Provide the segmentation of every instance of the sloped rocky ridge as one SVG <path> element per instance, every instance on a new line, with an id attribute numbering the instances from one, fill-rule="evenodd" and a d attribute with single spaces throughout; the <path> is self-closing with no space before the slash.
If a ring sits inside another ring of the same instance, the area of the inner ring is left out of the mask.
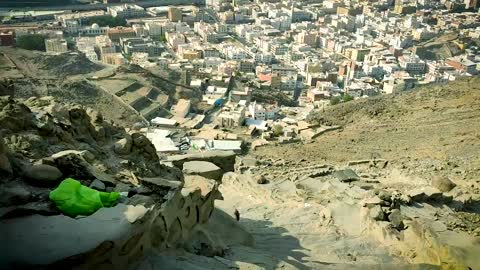
<path id="1" fill-rule="evenodd" d="M 213 201 L 221 198 L 218 188 L 218 177 L 211 179 L 194 174 L 184 176 L 180 168 L 160 164 L 154 145 L 141 133 L 124 129 L 105 119 L 97 111 L 74 104 L 57 103 L 52 97 L 34 98 L 19 100 L 4 95 L 0 100 L 0 224 L 2 248 L 1 269 L 33 268 L 38 269 L 100 269 L 106 268 L 121 269 L 133 264 L 152 248 L 159 250 L 184 246 L 188 239 L 192 244 L 196 241 L 194 229 L 197 225 L 207 222 L 213 211 L 214 205 Z M 123 196 L 115 207 L 102 208 L 90 216 L 69 217 L 61 213 L 48 198 L 49 193 L 66 177 L 77 179 L 84 185 L 103 191 L 121 191 Z M 212 249 L 204 239 L 191 247 L 191 251 L 200 253 Z M 215 251 L 220 254 L 224 251 L 220 249 Z"/>

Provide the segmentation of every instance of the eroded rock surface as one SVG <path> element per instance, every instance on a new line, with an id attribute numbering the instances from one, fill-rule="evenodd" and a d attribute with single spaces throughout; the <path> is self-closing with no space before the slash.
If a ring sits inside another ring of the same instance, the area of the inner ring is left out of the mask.
<path id="1" fill-rule="evenodd" d="M 0 97 L 0 150 L 1 195 L 0 208 L 2 239 L 2 257 L 0 264 L 2 269 L 41 267 L 64 269 L 98 269 L 102 268 L 120 269 L 139 261 L 145 252 L 153 248 L 157 250 L 182 247 L 194 232 L 195 227 L 208 221 L 214 209 L 214 200 L 223 198 L 217 188 L 223 171 L 215 165 L 214 170 L 205 170 L 199 175 L 192 175 L 196 181 L 185 179 L 181 169 L 160 164 L 155 148 L 145 135 L 137 131 L 128 132 L 123 128 L 104 120 L 101 114 L 74 104 L 59 104 L 49 97 L 31 99 L 24 101 Z M 122 196 L 116 207 L 102 208 L 90 216 L 73 218 L 63 215 L 49 199 L 49 193 L 67 176 L 79 180 L 82 184 L 98 190 L 121 192 Z M 228 168 L 229 162 L 223 161 L 223 168 Z M 212 158 L 218 162 L 222 158 Z M 32 254 L 45 254 L 39 257 Z"/>

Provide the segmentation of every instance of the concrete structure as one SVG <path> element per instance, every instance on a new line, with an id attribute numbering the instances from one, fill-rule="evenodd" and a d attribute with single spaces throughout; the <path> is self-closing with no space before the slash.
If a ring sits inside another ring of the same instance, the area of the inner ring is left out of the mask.
<path id="1" fill-rule="evenodd" d="M 168 19 L 173 22 L 181 22 L 182 20 L 182 10 L 180 8 L 174 7 L 169 7 L 168 12 Z"/>
<path id="2" fill-rule="evenodd" d="M 109 6 L 107 7 L 107 11 L 111 16 L 116 17 L 130 18 L 135 17 L 141 17 L 146 16 L 146 12 L 145 9 L 137 5 L 131 4 L 125 4 L 123 5 L 113 6 Z"/>
<path id="3" fill-rule="evenodd" d="M 399 58 L 399 63 L 402 68 L 406 71 L 411 74 L 421 74 L 425 73 L 426 68 L 426 64 L 425 61 L 421 60 L 417 55 L 413 54 L 411 55 L 405 55 Z"/>
<path id="4" fill-rule="evenodd" d="M 101 55 L 101 60 L 103 63 L 113 65 L 118 66 L 122 65 L 126 63 L 126 59 L 124 57 L 121 53 L 106 53 Z"/>
<path id="5" fill-rule="evenodd" d="M 97 24 L 92 24 L 92 26 L 88 27 L 83 27 L 78 29 L 77 31 L 80 35 L 93 36 L 98 36 L 107 34 L 108 30 L 111 29 L 107 26 L 105 27 L 101 27 Z"/>
<path id="6" fill-rule="evenodd" d="M 237 127 L 243 125 L 243 123 L 245 119 L 245 114 L 246 108 L 243 106 L 236 105 L 238 106 L 231 106 L 225 107 L 223 111 L 217 116 L 216 121 L 216 122 L 220 127 L 231 128 Z"/>
<path id="7" fill-rule="evenodd" d="M 67 43 L 65 39 L 46 39 L 45 42 L 46 52 L 49 53 L 64 53 L 68 51 Z"/>
<path id="8" fill-rule="evenodd" d="M 455 68 L 457 70 L 466 72 L 473 75 L 478 73 L 477 67 L 477 63 L 474 62 L 470 60 L 465 57 L 451 57 L 453 58 L 448 58 L 445 62 L 446 64 L 451 66 Z"/>
<path id="9" fill-rule="evenodd" d="M 112 28 L 108 29 L 107 34 L 110 39 L 115 42 L 119 42 L 120 38 L 122 38 L 135 37 L 136 35 L 135 31 L 132 28 L 128 27 L 114 27 L 116 28 Z"/>
<path id="10" fill-rule="evenodd" d="M 14 38 L 14 33 L 11 31 L 7 31 L 9 32 L 0 32 L 0 46 L 13 46 L 14 44 L 15 39 Z"/>
<path id="11" fill-rule="evenodd" d="M 134 53 L 147 53 L 151 57 L 155 56 L 159 56 L 164 49 L 163 45 L 159 42 L 153 41 L 148 38 L 131 37 L 129 38 L 120 38 L 120 44 L 124 53 L 128 55 L 132 55 Z"/>
<path id="12" fill-rule="evenodd" d="M 176 105 L 172 106 L 171 111 L 175 116 L 183 118 L 187 116 L 189 113 L 191 107 L 191 103 L 190 100 L 183 99 L 179 99 Z"/>

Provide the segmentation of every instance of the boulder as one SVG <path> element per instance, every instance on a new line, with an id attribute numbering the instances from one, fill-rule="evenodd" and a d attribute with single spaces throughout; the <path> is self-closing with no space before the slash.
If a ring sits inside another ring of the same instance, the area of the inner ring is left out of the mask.
<path id="1" fill-rule="evenodd" d="M 148 139 L 147 137 L 142 134 L 138 133 L 133 133 L 132 136 L 133 144 L 135 147 L 142 148 L 151 143 Z"/>
<path id="2" fill-rule="evenodd" d="M 53 184 L 58 182 L 61 178 L 63 174 L 62 173 L 58 168 L 50 165 L 40 164 L 36 165 L 33 165 L 29 167 L 26 168 L 24 172 L 26 177 L 30 179 L 35 181 L 35 183 L 42 185 L 49 184 Z"/>
<path id="3" fill-rule="evenodd" d="M 117 192 L 129 192 L 132 188 L 131 186 L 125 183 L 119 183 L 115 186 L 114 191 Z"/>
<path id="4" fill-rule="evenodd" d="M 140 129 L 145 128 L 145 124 L 141 122 L 137 122 L 133 124 L 132 129 L 133 130 L 142 130 Z"/>
<path id="5" fill-rule="evenodd" d="M 106 189 L 106 188 L 105 184 L 101 181 L 97 179 L 96 179 L 90 184 L 90 188 L 100 191 L 105 191 Z"/>
<path id="6" fill-rule="evenodd" d="M 221 168 L 225 172 L 230 171 L 234 171 L 235 160 L 236 154 L 232 151 L 209 151 L 204 153 L 196 153 L 181 155 L 175 155 L 167 157 L 167 162 L 171 162 L 175 167 L 182 169 L 185 162 L 192 161 L 207 161 L 212 163 L 216 165 Z"/>
<path id="7" fill-rule="evenodd" d="M 380 221 L 384 221 L 385 219 L 385 215 L 381 207 L 382 206 L 376 205 L 371 208 L 370 207 L 369 215 L 373 220 Z"/>
<path id="8" fill-rule="evenodd" d="M 369 198 L 364 200 L 363 203 L 363 207 L 373 208 L 375 206 L 380 205 L 382 204 L 382 200 L 379 197 L 375 196 L 376 197 Z"/>
<path id="9" fill-rule="evenodd" d="M 142 178 L 142 184 L 149 185 L 149 186 L 153 185 L 154 186 L 163 187 L 166 189 L 173 189 L 182 188 L 183 184 L 181 181 L 175 181 L 162 178 L 158 177 L 155 177 L 151 178 Z"/>
<path id="10" fill-rule="evenodd" d="M 188 161 L 190 162 L 185 162 L 183 165 L 183 173 L 189 175 L 198 175 L 202 176 L 206 178 L 213 179 L 218 181 L 222 179 L 223 172 L 219 167 L 214 164 L 210 162 L 202 161 Z"/>
<path id="11" fill-rule="evenodd" d="M 442 192 L 435 188 L 429 187 L 423 187 L 421 188 L 417 188 L 413 190 L 411 190 L 408 194 L 412 201 L 418 202 L 433 201 L 440 201 L 443 199 Z"/>
<path id="12" fill-rule="evenodd" d="M 391 223 L 393 227 L 399 230 L 403 230 L 404 228 L 403 219 L 404 219 L 399 209 L 393 209 L 389 215 L 388 214 L 388 219 Z"/>
<path id="13" fill-rule="evenodd" d="M 253 167 L 258 165 L 258 163 L 257 159 L 253 158 L 243 158 L 241 161 L 242 165 L 250 167 Z"/>
<path id="14" fill-rule="evenodd" d="M 23 204 L 28 202 L 32 195 L 30 191 L 28 191 L 25 187 L 20 184 L 14 182 L 0 187 L 0 207 L 6 206 Z"/>
<path id="15" fill-rule="evenodd" d="M 360 178 L 352 169 L 348 169 L 347 167 L 347 169 L 335 171 L 333 175 L 340 181 L 343 182 L 349 182 L 356 181 L 360 180 Z"/>
<path id="16" fill-rule="evenodd" d="M 128 204 L 131 205 L 135 206 L 136 205 L 142 205 L 146 207 L 150 207 L 150 206 L 155 204 L 155 201 L 151 197 L 139 194 L 137 194 L 128 199 Z"/>
<path id="17" fill-rule="evenodd" d="M 390 192 L 383 190 L 379 192 L 378 197 L 382 200 L 389 202 L 393 201 L 392 200 L 392 194 Z"/>
<path id="18" fill-rule="evenodd" d="M 132 144 L 132 140 L 130 136 L 126 137 L 128 138 L 123 138 L 114 143 L 114 152 L 120 155 L 125 155 L 130 153 L 131 152 Z"/>
<path id="19" fill-rule="evenodd" d="M 99 124 L 103 122 L 104 120 L 103 115 L 99 112 L 90 108 L 89 107 L 86 111 L 87 114 L 90 118 L 92 122 L 92 123 Z"/>
<path id="20" fill-rule="evenodd" d="M 7 149 L 4 144 L 4 140 L 2 135 L 0 132 L 0 173 L 6 173 L 11 174 L 13 173 L 11 165 L 9 160 L 6 154 L 7 153 Z"/>
<path id="21" fill-rule="evenodd" d="M 50 159 L 52 159 L 57 168 L 59 168 L 64 175 L 82 181 L 87 181 L 82 183 L 88 186 L 95 178 L 105 183 L 106 182 L 112 185 L 116 184 L 116 182 L 111 175 L 105 173 L 101 171 L 87 162 L 83 156 L 85 151 L 65 150 L 52 155 Z"/>
<path id="22" fill-rule="evenodd" d="M 268 181 L 264 175 L 258 175 L 254 177 L 254 181 L 255 180 L 257 184 L 267 184 L 268 182 Z"/>
<path id="23" fill-rule="evenodd" d="M 73 219 L 63 215 L 48 216 L 36 215 L 27 216 L 20 218 L 10 219 L 0 224 L 0 228 L 3 234 L 2 239 L 3 247 L 0 247 L 2 254 L 0 258 L 0 265 L 6 266 L 6 269 L 14 268 L 13 265 L 21 265 L 28 268 L 35 266 L 45 266 L 44 268 L 64 269 L 73 268 L 74 261 L 70 261 L 70 265 L 62 267 L 46 266 L 61 260 L 76 255 L 87 253 L 106 241 L 112 241 L 119 246 L 136 232 L 125 215 L 126 205 L 120 204 L 114 207 L 100 209 L 92 215 L 78 219 Z M 112 256 L 108 249 L 97 254 L 103 261 L 105 256 Z M 32 256 L 32 254 L 44 254 L 41 256 Z"/>
<path id="24" fill-rule="evenodd" d="M 36 215 L 49 216 L 57 215 L 61 214 L 57 208 L 49 201 L 35 201 L 33 202 L 27 202 L 26 204 L 10 206 L 6 207 L 0 208 L 0 218 L 5 219 L 16 218 L 28 216 L 38 214 Z"/>
<path id="25" fill-rule="evenodd" d="M 453 189 L 456 185 L 456 184 L 446 177 L 442 176 L 436 176 L 432 178 L 432 183 L 431 181 L 432 186 L 441 191 L 442 192 L 448 192 Z"/>

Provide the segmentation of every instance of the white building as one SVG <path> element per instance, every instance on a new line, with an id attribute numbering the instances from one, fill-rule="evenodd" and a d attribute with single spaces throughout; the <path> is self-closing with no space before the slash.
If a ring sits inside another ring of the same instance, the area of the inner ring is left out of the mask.
<path id="1" fill-rule="evenodd" d="M 80 28 L 78 31 L 79 35 L 94 36 L 106 35 L 109 29 L 109 27 L 108 26 L 104 27 L 101 27 L 97 24 L 95 22 L 92 26 Z"/>
<path id="2" fill-rule="evenodd" d="M 157 39 L 163 36 L 163 25 L 159 22 L 147 22 L 145 25 L 145 29 L 148 31 L 149 35 L 152 39 Z"/>
<path id="3" fill-rule="evenodd" d="M 403 69 L 409 73 L 414 74 L 421 74 L 425 73 L 426 65 L 425 61 L 421 60 L 417 55 L 413 54 L 409 55 L 400 56 L 398 60 L 400 65 Z"/>
<path id="4" fill-rule="evenodd" d="M 113 6 L 109 6 L 107 7 L 107 11 L 111 16 L 116 17 L 125 17 L 123 18 L 139 17 L 146 16 L 146 12 L 145 9 L 137 5 L 131 4 L 125 4 L 123 5 Z"/>

